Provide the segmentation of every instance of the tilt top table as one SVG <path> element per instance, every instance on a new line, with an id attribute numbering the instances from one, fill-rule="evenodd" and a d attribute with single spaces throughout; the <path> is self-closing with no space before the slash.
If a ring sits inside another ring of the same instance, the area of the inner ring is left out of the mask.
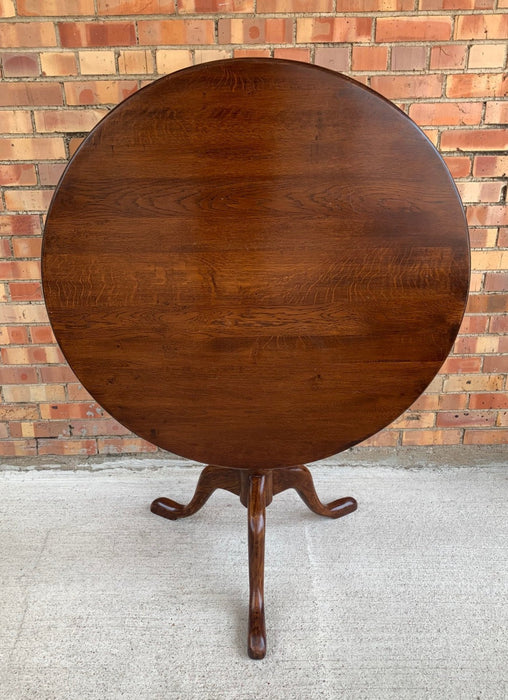
<path id="1" fill-rule="evenodd" d="M 248 509 L 250 590 L 248 650 L 252 658 L 263 658 L 266 647 L 263 601 L 265 508 L 277 492 L 293 487 L 314 512 L 334 518 L 353 512 L 357 502 L 348 496 L 324 506 L 317 497 L 309 471 L 302 464 L 336 454 L 377 432 L 409 407 L 430 382 L 449 353 L 463 315 L 469 279 L 469 248 L 463 208 L 450 175 L 432 144 L 404 113 L 369 89 L 337 73 L 301 63 L 268 59 L 237 59 L 204 64 L 163 77 L 126 100 L 98 124 L 73 157 L 58 186 L 46 222 L 43 255 L 43 284 L 49 316 L 61 349 L 82 383 L 105 409 L 128 428 L 161 448 L 207 464 L 188 507 L 164 497 L 153 502 L 152 511 L 172 520 L 194 514 L 217 487 L 236 493 Z"/>

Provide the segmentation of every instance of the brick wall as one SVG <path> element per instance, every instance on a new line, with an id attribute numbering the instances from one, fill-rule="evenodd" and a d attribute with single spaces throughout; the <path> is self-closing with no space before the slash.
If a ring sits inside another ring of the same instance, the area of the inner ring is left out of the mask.
<path id="1" fill-rule="evenodd" d="M 0 51 L 2 78 L 0 85 L 0 203 L 1 393 L 0 455 L 15 456 L 144 452 L 155 448 L 128 433 L 96 405 L 69 370 L 55 344 L 42 301 L 39 262 L 43 218 L 62 168 L 84 136 L 111 107 L 158 76 L 199 62 L 238 56 L 272 56 L 308 61 L 346 73 L 392 99 L 418 123 L 443 154 L 465 202 L 471 231 L 473 271 L 470 302 L 460 335 L 440 374 L 408 413 L 366 444 L 375 445 L 493 444 L 508 443 L 508 218 L 506 205 L 507 139 L 506 66 L 508 26 L 508 0 L 176 0 L 0 0 Z"/>

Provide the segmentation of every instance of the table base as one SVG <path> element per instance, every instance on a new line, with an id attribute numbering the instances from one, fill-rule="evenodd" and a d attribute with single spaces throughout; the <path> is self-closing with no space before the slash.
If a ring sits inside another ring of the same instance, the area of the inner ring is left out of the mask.
<path id="1" fill-rule="evenodd" d="M 324 505 L 318 498 L 310 471 L 304 465 L 267 470 L 248 470 L 209 465 L 205 467 L 201 474 L 193 497 L 187 505 L 183 505 L 170 499 L 162 497 L 152 501 L 151 512 L 171 520 L 175 520 L 193 515 L 201 508 L 216 489 L 221 488 L 239 496 L 241 503 L 248 509 L 249 585 L 250 589 L 249 604 L 248 653 L 252 659 L 263 659 L 266 652 L 266 638 L 264 608 L 264 569 L 265 509 L 271 502 L 274 495 L 291 488 L 295 489 L 306 505 L 316 514 L 336 519 L 357 510 L 357 503 L 354 498 L 345 497 Z"/>

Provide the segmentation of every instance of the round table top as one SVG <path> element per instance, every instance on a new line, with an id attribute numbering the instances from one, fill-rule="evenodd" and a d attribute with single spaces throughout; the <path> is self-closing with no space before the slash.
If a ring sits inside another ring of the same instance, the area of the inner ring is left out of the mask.
<path id="1" fill-rule="evenodd" d="M 49 317 L 62 350 L 81 382 L 104 408 L 129 429 L 158 446 L 188 458 L 212 464 L 250 469 L 289 466 L 324 458 L 366 439 L 398 417 L 425 389 L 449 353 L 463 315 L 469 279 L 469 246 L 463 208 L 450 175 L 433 145 L 403 112 L 368 88 L 332 71 L 301 63 L 270 59 L 237 59 L 204 64 L 171 74 L 149 85 L 119 105 L 91 132 L 71 161 L 55 193 L 46 224 L 43 254 L 43 282 Z"/>

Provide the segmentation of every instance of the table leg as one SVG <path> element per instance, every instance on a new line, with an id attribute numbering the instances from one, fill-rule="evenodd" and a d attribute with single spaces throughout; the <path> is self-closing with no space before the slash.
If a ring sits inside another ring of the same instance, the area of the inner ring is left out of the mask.
<path id="1" fill-rule="evenodd" d="M 266 638 L 264 608 L 264 566 L 265 532 L 266 478 L 266 474 L 249 474 L 248 521 L 249 569 L 249 585 L 250 589 L 249 604 L 248 654 L 253 659 L 263 659 L 266 653 Z"/>

